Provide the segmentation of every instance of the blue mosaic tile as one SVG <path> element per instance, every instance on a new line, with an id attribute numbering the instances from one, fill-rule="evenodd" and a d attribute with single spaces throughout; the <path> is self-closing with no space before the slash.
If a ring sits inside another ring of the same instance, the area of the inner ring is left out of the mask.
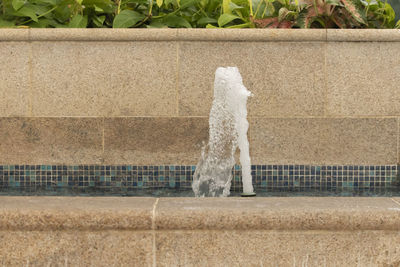
<path id="1" fill-rule="evenodd" d="M 6 192 L 10 190 L 17 190 L 34 193 L 39 190 L 62 190 L 66 189 L 79 190 L 86 190 L 86 189 L 111 192 L 125 192 L 134 190 L 163 189 L 191 190 L 191 184 L 196 166 L 171 165 L 149 166 L 123 165 L 39 165 L 0 165 L 0 192 Z M 294 191 L 298 192 L 311 190 L 320 191 L 368 191 L 391 190 L 400 191 L 399 165 L 375 166 L 334 165 L 328 166 L 293 165 L 252 165 L 251 170 L 255 190 L 272 191 Z M 236 164 L 232 170 L 232 191 L 242 191 L 241 176 L 241 166 Z"/>

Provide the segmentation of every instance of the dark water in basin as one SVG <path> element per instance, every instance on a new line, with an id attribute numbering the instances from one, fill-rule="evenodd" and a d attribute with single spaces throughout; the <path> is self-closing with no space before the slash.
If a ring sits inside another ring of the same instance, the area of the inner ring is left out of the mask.
<path id="1" fill-rule="evenodd" d="M 18 190 L 13 190 L 5 192 L 0 192 L 0 196 L 79 196 L 103 196 L 136 197 L 194 197 L 193 191 L 189 190 L 160 189 L 158 190 L 135 190 L 126 192 L 103 190 L 90 191 L 86 190 L 63 190 L 57 191 L 41 190 L 37 190 L 33 192 L 30 192 Z M 314 191 L 310 190 L 306 191 L 272 191 L 258 190 L 256 197 L 400 197 L 400 192 L 396 189 L 389 189 L 391 190 L 359 191 Z M 241 197 L 240 192 L 232 191 L 229 197 Z"/>

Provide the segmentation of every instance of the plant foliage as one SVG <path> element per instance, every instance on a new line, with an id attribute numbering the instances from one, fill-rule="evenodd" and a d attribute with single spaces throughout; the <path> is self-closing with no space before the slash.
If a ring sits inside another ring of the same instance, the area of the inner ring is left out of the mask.
<path id="1" fill-rule="evenodd" d="M 400 28 L 400 23 L 395 20 L 396 15 L 390 4 L 382 0 L 0 0 L 0 27 L 21 27 L 44 28 L 52 27 L 63 28 L 127 28 L 136 27 L 159 28 L 167 27 L 172 28 L 308 28 Z"/>

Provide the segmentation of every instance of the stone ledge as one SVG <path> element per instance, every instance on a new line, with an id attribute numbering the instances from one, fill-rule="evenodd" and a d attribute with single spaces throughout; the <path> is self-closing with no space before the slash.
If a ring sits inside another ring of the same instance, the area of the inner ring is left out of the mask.
<path id="1" fill-rule="evenodd" d="M 336 42 L 334 41 L 341 42 L 400 42 L 400 29 L 362 29 L 358 30 L 346 29 L 327 29 L 327 41 L 330 42 Z"/>
<path id="2" fill-rule="evenodd" d="M 93 231 L 100 230 L 158 230 L 162 231 L 175 230 L 289 230 L 327 230 L 338 231 L 377 230 L 400 231 L 400 205 L 395 200 L 388 198 L 312 198 L 308 197 L 286 198 L 255 198 L 251 199 L 235 198 L 218 199 L 204 198 L 160 198 L 157 203 L 155 198 L 91 197 L 0 197 L 0 230 L 26 231 L 75 230 Z"/>
<path id="3" fill-rule="evenodd" d="M 154 198 L 133 198 L 111 197 L 0 197 L 0 230 L 37 231 L 64 230 L 86 230 L 90 231 L 103 230 L 147 230 L 151 229 L 152 219 L 152 211 L 155 200 Z"/>
<path id="4" fill-rule="evenodd" d="M 394 29 L 308 29 L 63 29 L 48 29 L 0 29 L 0 41 L 223 41 L 260 42 L 283 42 L 298 41 L 341 42 L 345 41 L 352 42 L 400 42 L 400 30 Z"/>

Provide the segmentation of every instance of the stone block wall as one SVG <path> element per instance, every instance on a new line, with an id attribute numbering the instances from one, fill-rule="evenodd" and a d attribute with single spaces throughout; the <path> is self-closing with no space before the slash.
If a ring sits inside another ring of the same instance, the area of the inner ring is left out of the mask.
<path id="1" fill-rule="evenodd" d="M 214 72 L 218 66 L 237 66 L 242 74 L 245 86 L 256 95 L 248 103 L 250 127 L 249 131 L 250 149 L 253 164 L 370 165 L 396 165 L 399 161 L 400 83 L 400 30 L 273 30 L 249 29 L 238 30 L 166 29 L 1 29 L 0 34 L 0 164 L 126 164 L 149 165 L 169 164 L 190 165 L 196 164 L 200 154 L 202 143 L 208 139 L 208 116 L 212 100 Z"/>

